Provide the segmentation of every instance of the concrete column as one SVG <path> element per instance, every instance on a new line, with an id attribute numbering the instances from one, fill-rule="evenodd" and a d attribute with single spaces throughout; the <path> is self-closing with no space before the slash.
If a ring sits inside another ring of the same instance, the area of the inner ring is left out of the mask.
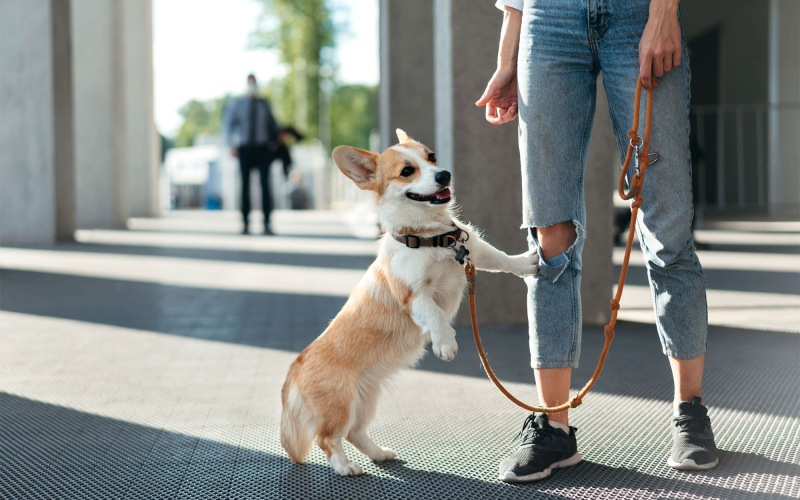
<path id="1" fill-rule="evenodd" d="M 604 325 L 610 318 L 609 303 L 612 297 L 612 283 L 617 279 L 613 274 L 612 256 L 613 244 L 613 198 L 615 194 L 620 165 L 620 155 L 608 109 L 608 103 L 601 76 L 598 80 L 597 91 L 596 108 L 584 179 L 587 214 L 587 237 L 584 248 L 582 282 L 581 292 L 584 324 L 591 325 Z"/>
<path id="2" fill-rule="evenodd" d="M 435 143 L 434 124 L 434 107 L 433 5 L 430 0 L 380 0 L 380 40 L 381 48 L 380 113 L 381 147 L 385 148 L 396 143 L 395 128 L 402 128 L 411 136 L 433 148 Z"/>
<path id="3" fill-rule="evenodd" d="M 434 5 L 436 130 L 436 150 L 439 163 L 453 172 L 455 196 L 462 208 L 461 217 L 485 231 L 486 240 L 510 254 L 524 252 L 527 248 L 525 231 L 520 228 L 521 201 L 519 157 L 516 125 L 497 126 L 489 124 L 483 117 L 484 110 L 474 106 L 496 66 L 497 49 L 502 15 L 491 2 L 471 2 L 467 8 L 452 0 L 437 0 Z M 509 274 L 481 273 L 478 277 L 478 315 L 482 323 L 526 323 L 526 286 L 520 278 Z M 463 306 L 457 319 L 461 323 L 469 323 L 468 308 Z"/>
<path id="4" fill-rule="evenodd" d="M 456 197 L 462 208 L 462 217 L 483 229 L 488 240 L 499 248 L 511 254 L 527 250 L 525 231 L 519 228 L 521 213 L 521 188 L 517 127 L 512 124 L 498 127 L 490 124 L 483 118 L 484 110 L 476 108 L 474 103 L 483 91 L 496 66 L 497 47 L 502 17 L 492 2 L 474 2 L 464 9 L 454 0 L 436 0 L 434 5 L 436 140 L 436 150 L 440 163 L 453 171 Z M 522 280 L 512 275 L 483 273 L 479 277 L 478 315 L 483 323 L 526 323 L 526 287 Z M 604 317 L 594 304 L 603 302 L 606 308 L 612 287 L 609 280 L 611 233 L 603 234 L 599 223 L 587 240 L 584 253 L 584 279 L 591 289 L 584 285 L 585 315 L 588 322 L 598 322 Z M 593 224 L 602 220 L 608 225 L 610 220 L 610 186 L 609 189 L 594 190 L 589 198 Z M 608 165 L 607 142 L 594 146 L 589 164 Z M 463 307 L 458 319 L 462 324 L 470 321 Z M 607 167 L 596 168 L 598 178 L 608 174 Z M 609 123 L 598 116 L 602 126 L 610 127 Z M 599 183 L 611 186 L 607 178 Z M 603 270 L 595 275 L 593 269 Z"/>
<path id="5" fill-rule="evenodd" d="M 158 142 L 153 119 L 151 1 L 95 0 L 74 1 L 73 18 L 75 131 L 77 214 L 78 227 L 122 227 L 129 216 L 148 216 L 157 214 L 157 191 Z"/>
<path id="6" fill-rule="evenodd" d="M 157 173 L 160 145 L 154 123 L 152 33 L 152 10 L 151 1 L 136 1 L 118 0 L 119 22 L 118 30 L 121 53 L 117 62 L 122 78 L 117 83 L 123 110 L 120 126 L 123 133 L 122 156 L 124 175 L 124 194 L 127 199 L 127 216 L 157 216 Z"/>
<path id="7" fill-rule="evenodd" d="M 4 0 L 0 5 L 0 108 L 0 213 L 0 244 L 32 244 L 53 242 L 56 230 L 56 217 L 54 160 L 55 150 L 55 119 L 53 49 L 53 5 L 47 1 L 32 2 L 28 0 Z"/>
<path id="8" fill-rule="evenodd" d="M 53 81 L 54 160 L 56 219 L 56 238 L 63 241 L 73 239 L 76 226 L 76 206 L 74 148 L 74 115 L 72 73 L 71 6 L 72 2 L 68 0 L 51 0 L 52 12 Z"/>
<path id="9" fill-rule="evenodd" d="M 120 203 L 122 162 L 118 150 L 121 108 L 117 105 L 119 98 L 117 83 L 119 76 L 115 70 L 118 60 L 116 37 L 116 2 L 112 0 L 82 0 L 73 4 L 72 23 L 74 55 L 73 59 L 74 105 L 77 211 L 77 225 L 83 228 L 110 228 L 120 226 L 128 216 Z"/>

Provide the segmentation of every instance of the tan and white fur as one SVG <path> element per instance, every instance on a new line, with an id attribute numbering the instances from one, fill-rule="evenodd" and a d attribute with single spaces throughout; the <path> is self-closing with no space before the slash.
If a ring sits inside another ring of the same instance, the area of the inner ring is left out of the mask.
<path id="1" fill-rule="evenodd" d="M 466 279 L 462 266 L 454 258 L 454 249 L 437 247 L 409 248 L 392 235 L 414 234 L 426 238 L 451 231 L 454 223 L 469 236 L 465 244 L 472 262 L 479 270 L 509 272 L 520 276 L 536 274 L 538 258 L 534 252 L 510 256 L 485 242 L 474 228 L 455 219 L 448 185 L 450 175 L 437 166 L 435 155 L 425 146 L 397 130 L 400 143 L 379 154 L 347 146 L 337 147 L 333 154 L 336 164 L 359 188 L 375 192 L 380 223 L 386 232 L 380 243 L 377 257 L 353 292 L 343 308 L 319 337 L 301 352 L 291 366 L 282 390 L 281 443 L 293 462 L 304 462 L 315 437 L 336 473 L 343 475 L 361 475 L 363 469 L 345 455 L 341 438 L 345 438 L 375 463 L 397 457 L 393 450 L 378 445 L 367 435 L 367 428 L 374 416 L 381 384 L 391 373 L 414 364 L 424 353 L 426 343 L 431 340 L 433 353 L 444 361 L 453 360 L 458 350 L 454 330 L 450 325 L 464 294 Z"/>

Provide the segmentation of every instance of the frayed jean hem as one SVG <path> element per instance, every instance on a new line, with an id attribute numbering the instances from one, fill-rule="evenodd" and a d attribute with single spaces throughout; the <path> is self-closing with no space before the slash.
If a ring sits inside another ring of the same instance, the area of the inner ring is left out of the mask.
<path id="1" fill-rule="evenodd" d="M 663 354 L 669 357 L 680 360 L 689 360 L 697 358 L 704 355 L 708 348 L 704 347 L 697 351 L 686 353 L 678 353 L 672 350 L 668 349 L 663 349 Z"/>
<path id="2" fill-rule="evenodd" d="M 531 366 L 533 369 L 550 368 L 578 368 L 579 364 L 578 360 L 532 360 Z"/>

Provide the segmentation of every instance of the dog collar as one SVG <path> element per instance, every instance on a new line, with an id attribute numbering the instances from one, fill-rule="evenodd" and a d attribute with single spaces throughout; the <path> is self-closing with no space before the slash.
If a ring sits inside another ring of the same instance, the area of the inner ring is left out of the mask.
<path id="1" fill-rule="evenodd" d="M 412 234 L 400 235 L 392 234 L 393 238 L 407 247 L 414 249 L 424 247 L 454 248 L 456 244 L 460 239 L 463 231 L 457 227 L 452 231 L 430 237 L 422 237 Z"/>

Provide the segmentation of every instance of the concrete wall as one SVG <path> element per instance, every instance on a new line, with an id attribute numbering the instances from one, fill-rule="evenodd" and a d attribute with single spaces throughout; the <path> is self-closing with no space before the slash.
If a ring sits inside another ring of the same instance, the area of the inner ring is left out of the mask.
<path id="1" fill-rule="evenodd" d="M 614 132 L 608 107 L 608 99 L 602 83 L 602 74 L 597 84 L 596 108 L 584 176 L 585 200 L 587 210 L 586 239 L 584 247 L 581 292 L 583 323 L 589 325 L 604 325 L 610 318 L 609 304 L 612 297 L 612 288 L 608 285 L 619 278 L 613 275 L 612 253 L 613 249 L 613 198 L 616 197 L 617 181 L 620 169 L 620 152 Z"/>
<path id="2" fill-rule="evenodd" d="M 157 190 L 158 140 L 153 121 L 151 1 L 91 0 L 3 0 L 0 5 L 0 152 L 0 242 L 7 244 L 31 244 L 52 242 L 56 239 L 71 239 L 76 227 L 113 227 L 122 225 L 129 216 L 155 215 L 157 208 Z"/>
<path id="3" fill-rule="evenodd" d="M 718 25 L 721 27 L 720 73 L 719 104 L 763 103 L 768 101 L 768 30 L 769 3 L 764 1 L 740 0 L 704 0 L 700 2 L 681 2 L 681 19 L 686 38 L 690 39 Z"/>
<path id="4" fill-rule="evenodd" d="M 157 170 L 160 144 L 154 124 L 153 71 L 152 42 L 152 9 L 150 1 L 123 1 L 118 4 L 119 12 L 121 52 L 119 55 L 122 78 L 118 84 L 124 109 L 122 128 L 124 135 L 122 147 L 123 168 L 125 173 L 127 205 L 127 214 L 132 217 L 153 216 L 157 214 Z"/>
<path id="5" fill-rule="evenodd" d="M 396 143 L 395 128 L 402 128 L 411 136 L 433 148 L 435 142 L 433 36 L 433 3 L 429 0 L 381 0 L 380 6 L 381 26 L 380 42 L 381 46 L 380 123 L 382 149 Z"/>
<path id="6" fill-rule="evenodd" d="M 720 27 L 719 82 L 716 104 L 768 104 L 772 107 L 768 117 L 767 172 L 756 172 L 758 164 L 755 155 L 746 156 L 746 193 L 755 192 L 758 176 L 768 176 L 767 202 L 771 212 L 782 213 L 788 210 L 796 214 L 800 206 L 800 124 L 800 36 L 797 27 L 800 22 L 800 2 L 789 0 L 752 1 L 748 0 L 705 0 L 701 2 L 685 2 L 681 4 L 682 20 L 686 36 L 690 39 L 716 26 Z M 735 176 L 738 142 L 732 139 L 727 141 L 723 152 L 729 177 Z M 743 139 L 746 151 L 756 151 L 756 134 L 749 128 Z M 733 112 L 729 112 L 725 117 L 725 134 L 733 138 L 735 133 Z M 724 189 L 727 199 L 735 200 L 736 188 L 729 178 Z M 752 115 L 748 115 L 748 121 L 752 122 Z M 745 127 L 751 127 L 752 123 L 745 123 Z"/>
<path id="7" fill-rule="evenodd" d="M 788 211 L 796 215 L 800 209 L 800 139 L 800 60 L 800 3 L 795 0 L 771 0 L 770 5 L 770 78 L 769 101 L 774 107 L 770 116 L 770 148 L 769 154 L 770 176 L 769 189 L 770 211 L 777 213 Z"/>
<path id="8" fill-rule="evenodd" d="M 71 17 L 72 2 L 63 0 L 51 0 L 52 12 L 51 35 L 53 55 L 53 82 L 54 158 L 55 199 L 56 207 L 56 238 L 60 240 L 72 240 L 76 227 L 76 209 L 74 139 L 74 113 L 72 69 L 73 59 Z"/>
<path id="9" fill-rule="evenodd" d="M 52 41 L 52 10 L 50 1 L 4 0 L 0 3 L 0 106 L 0 210 L 0 244 L 41 243 L 52 241 L 56 230 L 55 214 L 54 137 L 54 79 Z"/>
<path id="10" fill-rule="evenodd" d="M 517 137 L 517 127 L 513 124 L 494 126 L 485 121 L 482 110 L 473 105 L 482 93 L 495 68 L 501 15 L 491 2 L 471 2 L 468 8 L 461 8 L 454 0 L 437 0 L 434 7 L 436 128 L 436 150 L 439 163 L 453 172 L 454 190 L 464 220 L 473 223 L 485 231 L 485 239 L 511 255 L 527 250 L 525 231 L 520 229 L 521 200 L 521 183 Z M 517 276 L 482 272 L 479 276 L 478 315 L 483 323 L 523 323 L 527 322 L 526 303 L 526 285 Z M 468 307 L 462 307 L 459 317 L 459 323 L 468 323 Z"/>
<path id="11" fill-rule="evenodd" d="M 153 118 L 152 20 L 150 2 L 107 0 L 83 0 L 74 3 L 73 17 L 74 65 L 75 139 L 77 206 L 77 223 L 79 227 L 120 227 L 129 216 L 151 216 L 157 213 L 157 190 L 158 141 Z"/>
<path id="12" fill-rule="evenodd" d="M 77 213 L 77 225 L 84 228 L 117 227 L 124 219 L 124 213 L 119 194 L 121 183 L 119 178 L 122 167 L 118 152 L 119 115 L 121 111 L 116 104 L 120 96 L 117 88 L 115 66 L 117 59 L 115 36 L 115 2 L 107 0 L 82 0 L 74 3 L 72 15 L 74 59 L 73 69 Z"/>

